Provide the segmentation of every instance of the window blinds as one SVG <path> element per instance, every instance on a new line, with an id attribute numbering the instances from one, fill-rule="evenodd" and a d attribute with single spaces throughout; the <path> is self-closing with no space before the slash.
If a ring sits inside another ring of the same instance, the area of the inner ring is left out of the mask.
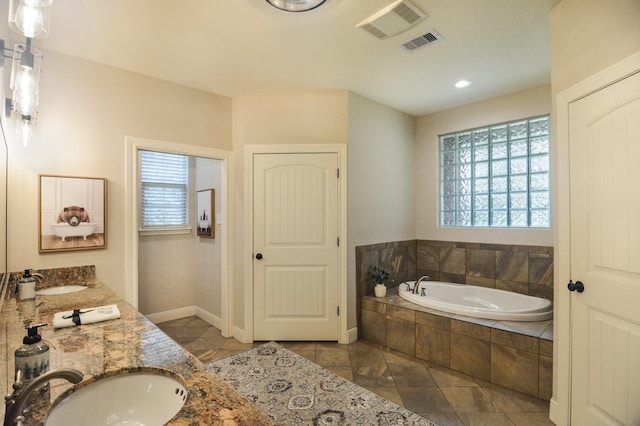
<path id="1" fill-rule="evenodd" d="M 166 227 L 175 227 L 188 226 L 187 212 L 188 198 L 188 156 L 150 151 L 140 151 L 141 213 L 141 228 Z"/>

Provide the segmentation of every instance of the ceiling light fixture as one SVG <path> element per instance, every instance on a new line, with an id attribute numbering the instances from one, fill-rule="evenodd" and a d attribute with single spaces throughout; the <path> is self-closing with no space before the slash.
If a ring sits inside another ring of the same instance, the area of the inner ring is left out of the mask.
<path id="1" fill-rule="evenodd" d="M 323 4 L 327 0 L 266 0 L 269 4 L 281 10 L 292 12 L 302 12 L 311 10 L 316 8 Z"/>
<path id="2" fill-rule="evenodd" d="M 16 44 L 12 52 L 13 60 L 10 81 L 10 87 L 13 93 L 13 99 L 6 99 L 5 105 L 7 118 L 11 115 L 11 110 L 16 111 L 20 118 L 16 124 L 16 137 L 25 147 L 33 140 L 37 110 L 39 102 L 39 86 L 42 58 L 41 52 L 31 46 L 32 38 L 44 38 L 49 35 L 50 25 L 50 17 L 52 0 L 10 0 L 9 5 L 8 23 L 11 28 L 26 38 L 26 42 Z M 2 50 L 1 55 L 4 60 L 4 41 L 1 41 Z"/>
<path id="3" fill-rule="evenodd" d="M 471 85 L 471 81 L 465 80 L 461 80 L 455 83 L 455 87 L 460 88 L 469 87 L 467 86 Z"/>

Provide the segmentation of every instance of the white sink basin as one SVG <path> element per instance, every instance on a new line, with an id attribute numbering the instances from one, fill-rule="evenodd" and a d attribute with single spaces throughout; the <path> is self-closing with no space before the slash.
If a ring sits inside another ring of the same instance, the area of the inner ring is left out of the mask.
<path id="1" fill-rule="evenodd" d="M 187 397 L 187 393 L 181 382 L 176 378 L 153 372 L 142 372 L 138 373 L 127 373 L 98 380 L 83 387 L 81 383 L 79 388 L 61 401 L 50 412 L 45 422 L 45 426 L 70 425 L 114 426 L 131 425 L 164 425 L 180 411 Z"/>
<path id="2" fill-rule="evenodd" d="M 87 286 L 73 285 L 63 286 L 52 287 L 44 289 L 38 290 L 36 291 L 36 295 L 58 295 L 71 293 L 87 289 Z"/>

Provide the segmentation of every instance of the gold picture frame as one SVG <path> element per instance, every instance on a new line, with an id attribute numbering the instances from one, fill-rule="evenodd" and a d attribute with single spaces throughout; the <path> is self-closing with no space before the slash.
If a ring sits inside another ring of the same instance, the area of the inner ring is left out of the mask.
<path id="1" fill-rule="evenodd" d="M 215 238 L 215 189 L 197 190 L 196 203 L 196 218 L 197 236 L 208 238 Z"/>
<path id="2" fill-rule="evenodd" d="M 38 225 L 39 252 L 43 253 L 107 248 L 107 180 L 103 178 L 50 175 L 40 174 L 39 179 Z"/>

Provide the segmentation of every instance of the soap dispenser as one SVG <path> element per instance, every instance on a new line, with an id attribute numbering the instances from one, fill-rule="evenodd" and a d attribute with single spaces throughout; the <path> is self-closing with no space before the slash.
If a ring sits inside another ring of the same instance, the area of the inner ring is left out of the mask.
<path id="1" fill-rule="evenodd" d="M 27 268 L 24 272 L 23 277 L 19 280 L 18 285 L 18 296 L 19 300 L 30 300 L 35 299 L 36 293 L 36 279 L 31 275 L 31 271 Z"/>
<path id="2" fill-rule="evenodd" d="M 23 382 L 27 383 L 36 377 L 43 374 L 49 370 L 49 361 L 50 357 L 49 346 L 38 333 L 38 328 L 47 325 L 46 323 L 26 326 L 27 334 L 23 340 L 23 345 L 15 350 L 15 373 L 17 374 L 18 370 L 22 371 Z"/>

